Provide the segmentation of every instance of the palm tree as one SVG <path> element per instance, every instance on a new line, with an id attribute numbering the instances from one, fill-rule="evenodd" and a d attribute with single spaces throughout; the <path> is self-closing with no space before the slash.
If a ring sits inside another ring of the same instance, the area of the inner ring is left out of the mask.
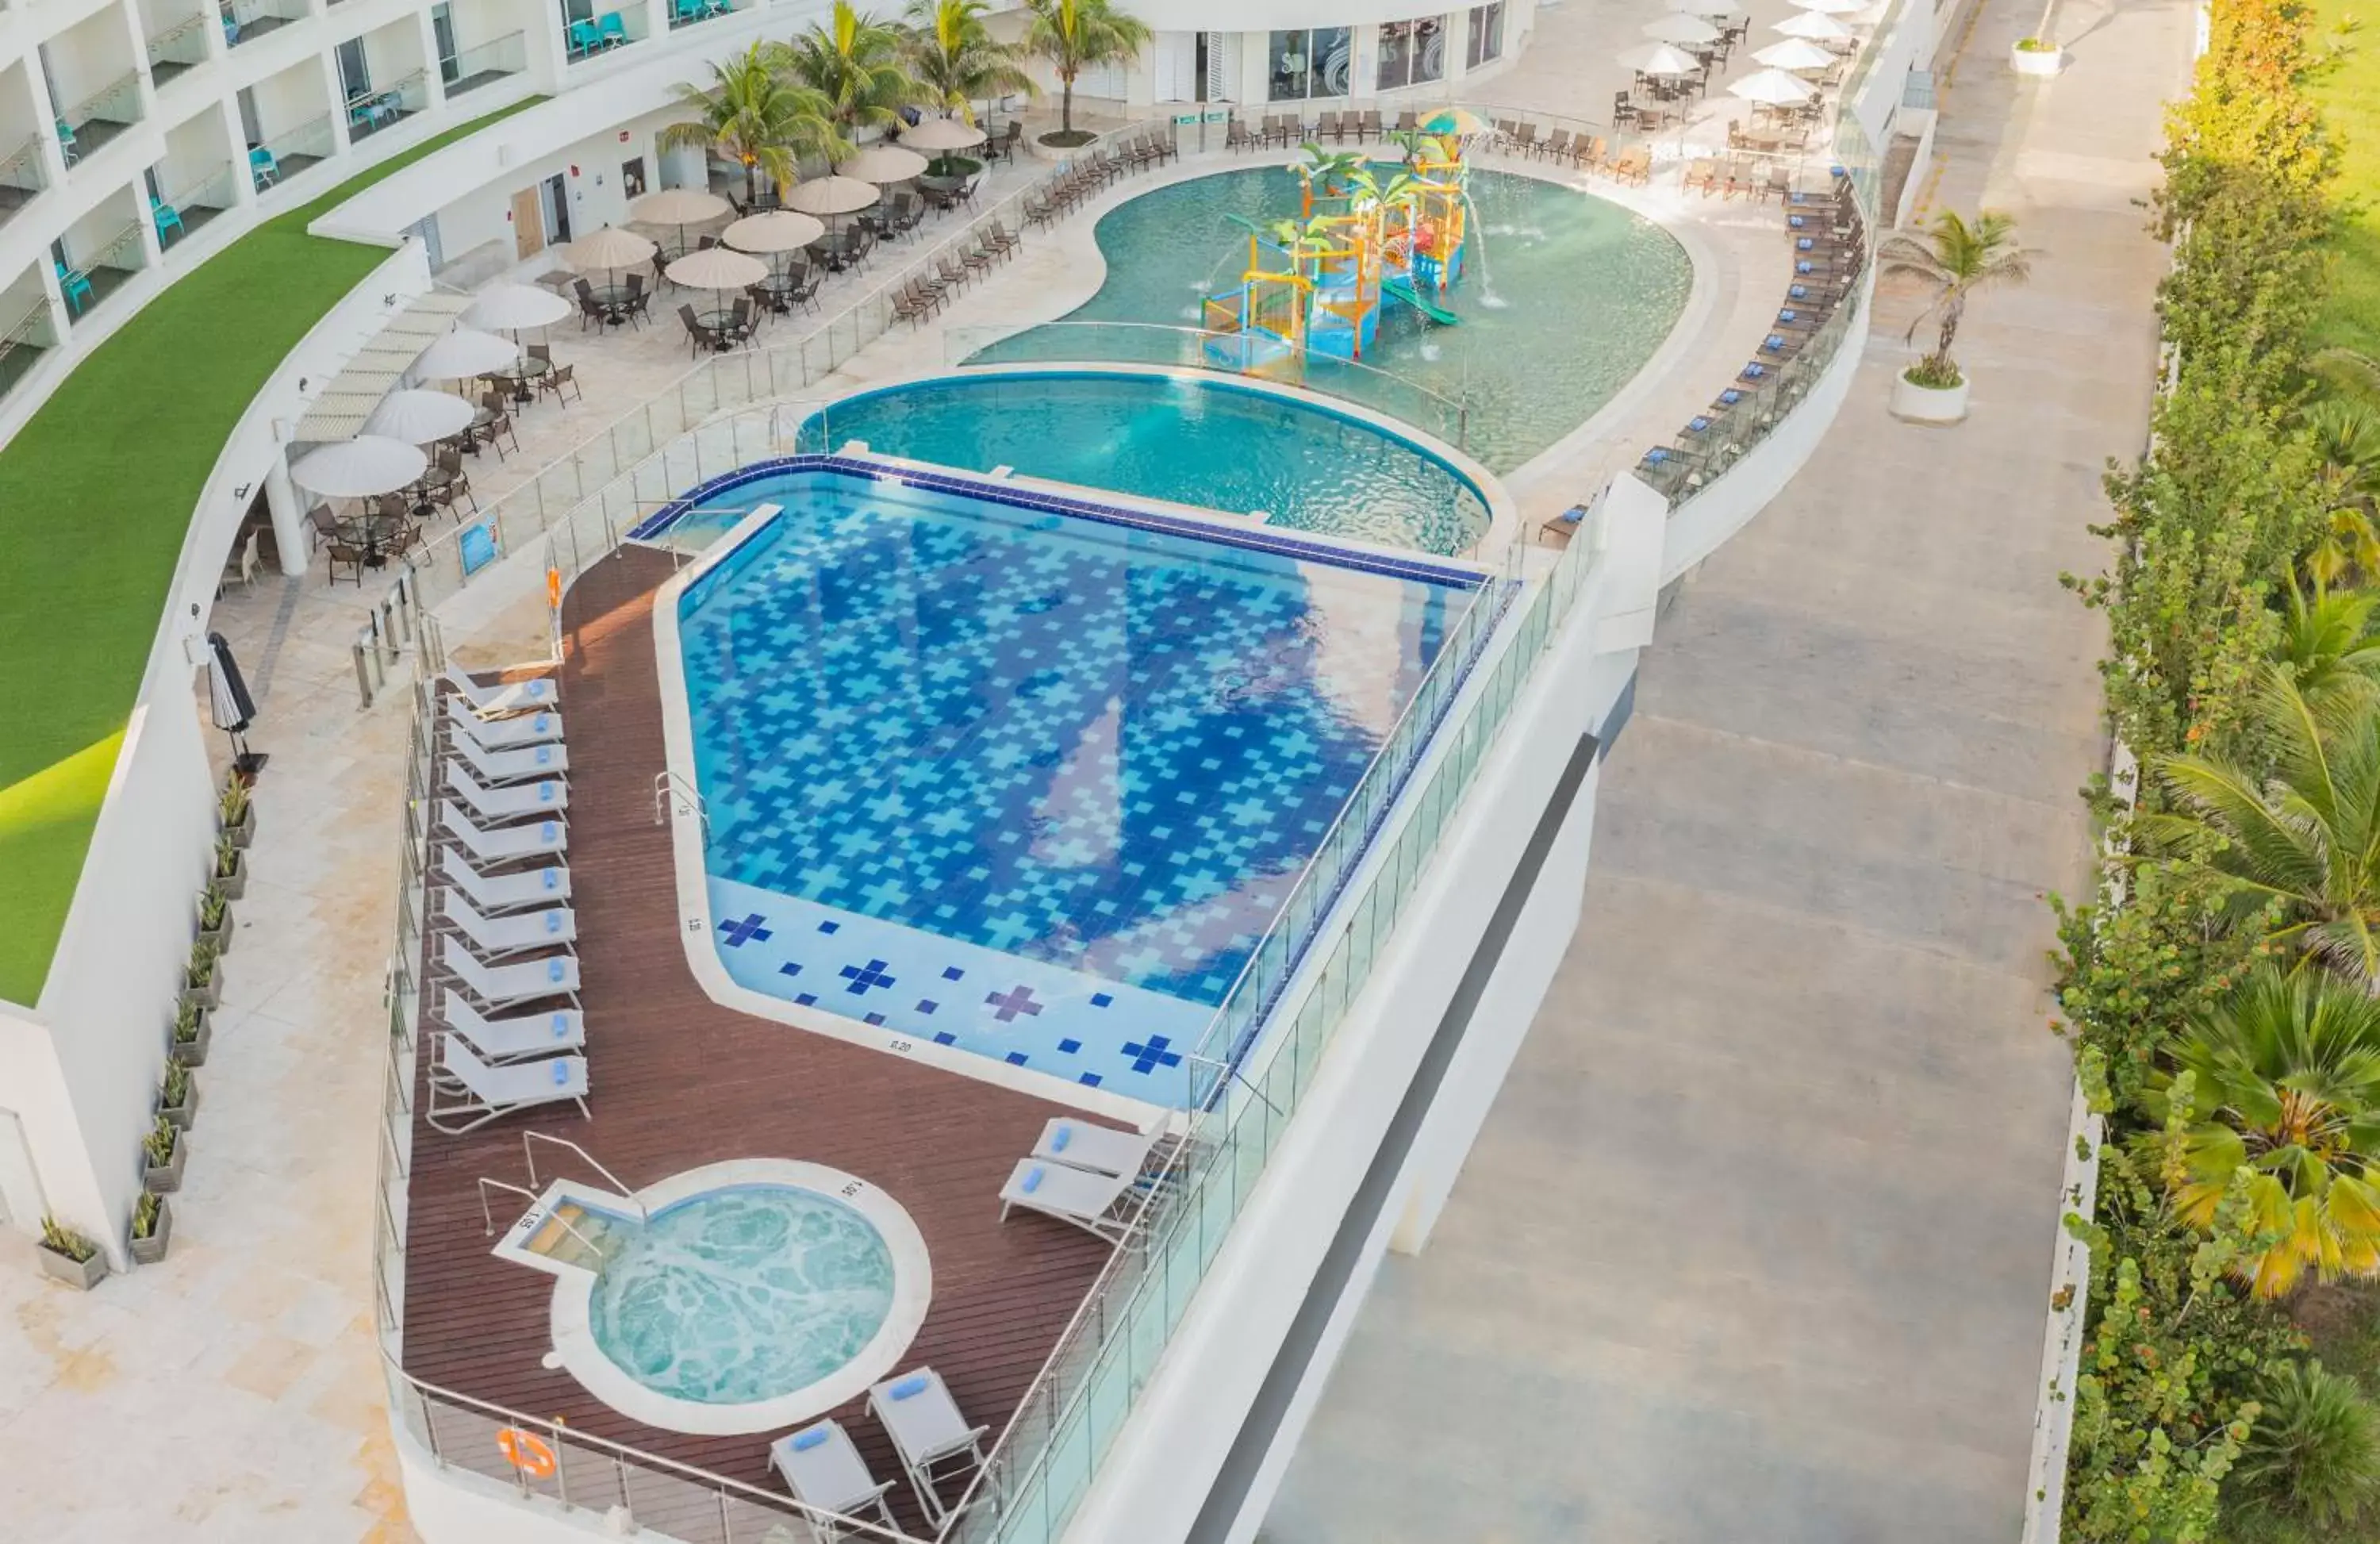
<path id="1" fill-rule="evenodd" d="M 2190 1110 L 2171 1109 L 2172 1074 L 2146 1101 L 2154 1118 L 2180 1117 L 2179 1139 L 2162 1150 L 2178 1215 L 2199 1228 L 2210 1226 L 2237 1173 L 2245 1169 L 2250 1231 L 2269 1246 L 2243 1256 L 2238 1270 L 2260 1298 L 2286 1295 L 2312 1270 L 2320 1280 L 2380 1273 L 2380 1190 L 2369 1170 L 2380 1147 L 2380 1001 L 2361 987 L 2313 970 L 2289 973 L 2267 962 L 2255 969 L 2229 999 L 2197 1017 L 2170 1048 L 2177 1069 L 2194 1074 Z M 2168 1138 L 2150 1132 L 2139 1140 L 2158 1148 Z"/>
<path id="2" fill-rule="evenodd" d="M 2380 685 L 2380 638 L 2373 630 L 2374 611 L 2380 606 L 2380 593 L 2356 590 L 2329 591 L 2317 588 L 2311 599 L 2292 584 L 2281 638 L 2274 658 L 2301 695 L 2315 703 L 2335 694 L 2370 691 Z"/>
<path id="3" fill-rule="evenodd" d="M 695 147 L 717 152 L 743 166 L 747 205 L 754 201 L 760 174 L 781 189 L 797 178 L 797 158 L 805 154 L 848 154 L 848 147 L 827 116 L 827 103 L 817 92 L 784 79 L 759 44 L 713 67 L 714 82 L 707 88 L 682 82 L 672 87 L 679 103 L 696 110 L 696 119 L 668 124 L 659 135 L 663 147 Z"/>
<path id="4" fill-rule="evenodd" d="M 1029 0 L 1032 16 L 1024 42 L 1026 50 L 1050 62 L 1062 81 L 1062 133 L 1072 135 L 1071 107 L 1075 82 L 1084 69 L 1109 64 L 1128 64 L 1149 42 L 1153 34 L 1146 23 L 1128 13 L 1114 9 L 1107 0 Z"/>
<path id="5" fill-rule="evenodd" d="M 827 24 L 814 24 L 786 46 L 778 60 L 794 78 L 826 99 L 833 124 L 843 132 L 897 122 L 899 108 L 934 101 L 937 93 L 910 74 L 905 63 L 907 43 L 899 30 L 856 11 L 848 0 L 836 0 Z"/>
<path id="6" fill-rule="evenodd" d="M 1025 51 L 1021 45 L 997 43 L 980 18 L 989 7 L 980 0 L 914 0 L 907 13 L 913 22 L 907 42 L 915 78 L 939 98 L 941 105 L 974 124 L 973 102 L 1013 93 L 1038 96 L 1038 88 L 1024 67 Z"/>
<path id="7" fill-rule="evenodd" d="M 2380 412 L 2363 402 L 2332 396 L 2313 402 L 2303 416 L 2320 462 L 2319 487 L 2327 509 L 2327 529 L 2305 563 L 2317 586 L 2325 589 L 2343 578 L 2369 581 L 2380 575 L 2380 529 L 2374 529 L 2374 512 L 2375 495 L 2380 495 Z"/>
<path id="8" fill-rule="evenodd" d="M 2368 986 L 2380 987 L 2380 693 L 2325 693 L 2310 698 L 2277 666 L 2258 705 L 2258 721 L 2277 769 L 2268 782 L 2228 761 L 2192 755 L 2161 756 L 2155 766 L 2180 808 L 2177 813 L 2143 818 L 2143 835 L 2180 846 L 2182 860 L 2215 881 L 2239 912 L 2267 911 L 2266 942 L 2305 953 Z"/>
<path id="9" fill-rule="evenodd" d="M 1951 387 L 1961 380 L 1950 351 L 1969 297 L 1990 285 L 2023 283 L 2029 276 L 2029 255 L 2013 241 L 2014 220 L 2002 213 L 1985 210 L 1971 224 L 1953 211 L 1944 211 L 1919 235 L 1897 235 L 1881 243 L 1876 252 L 1886 273 L 1915 275 L 1934 287 L 1935 298 L 1912 324 L 1906 336 L 1910 341 L 1929 318 L 1938 322 L 1938 338 L 1934 351 L 1924 357 L 1909 374 L 1920 384 Z"/>

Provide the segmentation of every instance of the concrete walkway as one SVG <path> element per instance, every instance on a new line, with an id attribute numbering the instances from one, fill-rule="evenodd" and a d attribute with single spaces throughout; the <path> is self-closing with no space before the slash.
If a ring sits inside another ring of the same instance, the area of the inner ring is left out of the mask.
<path id="1" fill-rule="evenodd" d="M 1899 425 L 1883 412 L 1911 303 L 1889 294 L 1854 393 L 1817 457 L 1779 501 L 1678 591 L 1645 662 L 1637 714 L 1605 777 L 1593 870 L 1578 937 L 1425 1255 L 1389 1261 L 1262 1536 L 1273 1544 L 1396 1544 L 1402 1540 L 2003 1544 L 2018 1536 L 2067 1096 L 2068 1052 L 2045 1028 L 2052 922 L 2040 894 L 2082 879 L 2088 833 L 2075 791 L 2103 755 L 2094 669 L 2102 630 L 2057 584 L 2059 569 L 2097 570 L 2102 458 L 2135 454 L 2144 435 L 2155 351 L 2151 296 L 2164 256 L 2143 230 L 2162 101 L 2183 83 L 2192 18 L 2183 0 L 2077 5 L 2058 18 L 2073 59 L 2062 79 L 2019 89 L 2004 60 L 2035 12 L 2019 0 L 1989 0 L 1946 91 L 1938 207 L 2010 210 L 2040 256 L 2029 288 L 1987 295 L 1971 310 L 1960 354 L 1976 383 L 1972 421 L 1947 432 Z"/>

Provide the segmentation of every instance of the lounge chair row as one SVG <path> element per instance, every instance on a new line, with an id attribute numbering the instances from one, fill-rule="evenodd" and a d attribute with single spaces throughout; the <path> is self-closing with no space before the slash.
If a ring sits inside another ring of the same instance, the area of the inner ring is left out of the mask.
<path id="1" fill-rule="evenodd" d="M 925 1515 L 936 1530 L 942 1528 L 975 1472 L 987 1461 L 982 1445 L 989 1426 L 967 1424 L 941 1375 L 925 1366 L 871 1386 L 867 1398 L 869 1412 L 885 1430 Z M 901 1530 L 885 1499 L 893 1482 L 877 1482 L 843 1425 L 829 1417 L 790 1433 L 771 1444 L 771 1462 L 796 1499 L 808 1506 L 844 1517 L 878 1522 L 895 1534 Z"/>
<path id="2" fill-rule="evenodd" d="M 589 1076 L 575 944 L 577 936 L 566 861 L 567 756 L 552 678 L 488 687 L 451 670 L 443 678 L 447 756 L 442 762 L 433 840 L 439 850 L 431 878 L 437 890 L 437 913 L 453 930 L 441 943 L 438 1052 L 425 1119 L 436 1130 L 460 1134 L 517 1111 L 567 1100 L 586 1116 Z"/>
<path id="3" fill-rule="evenodd" d="M 1049 1120 L 1029 1157 L 1016 1164 L 1001 1192 L 1003 1222 L 1015 1209 L 1034 1211 L 1076 1226 L 1113 1244 L 1126 1243 L 1141 1230 L 1147 1196 L 1161 1184 L 1157 1161 L 1161 1153 L 1160 1137 L 1118 1129 L 1071 1117 Z"/>

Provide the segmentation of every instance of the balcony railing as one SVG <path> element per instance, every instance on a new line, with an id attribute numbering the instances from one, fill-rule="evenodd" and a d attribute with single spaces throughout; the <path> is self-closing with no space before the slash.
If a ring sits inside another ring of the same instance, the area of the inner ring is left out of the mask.
<path id="1" fill-rule="evenodd" d="M 61 147 L 70 166 L 141 120 L 141 104 L 138 71 L 129 71 L 60 112 L 57 126 Z"/>
<path id="2" fill-rule="evenodd" d="M 30 201 L 46 186 L 39 135 L 29 137 L 0 163 L 0 224 L 5 224 L 17 211 Z"/>
<path id="3" fill-rule="evenodd" d="M 200 175 L 166 186 L 165 195 L 152 201 L 151 214 L 162 248 L 166 248 L 191 234 L 235 202 L 237 168 L 227 161 Z"/>
<path id="4" fill-rule="evenodd" d="M 345 108 L 350 139 L 358 140 L 393 127 L 406 118 L 427 110 L 431 97 L 426 70 L 418 69 L 382 87 L 369 89 L 350 95 Z"/>
<path id="5" fill-rule="evenodd" d="M 646 10 L 642 6 L 603 12 L 584 19 L 567 21 L 565 28 L 565 47 L 568 59 L 577 63 L 645 39 L 649 31 Z"/>
<path id="6" fill-rule="evenodd" d="M 330 114 L 324 113 L 251 149 L 249 154 L 250 171 L 258 191 L 262 192 L 335 153 L 336 143 Z"/>
<path id="7" fill-rule="evenodd" d="M 205 30 L 209 23 L 209 16 L 200 12 L 146 38 L 146 50 L 155 85 L 163 86 L 179 74 L 202 63 L 208 55 Z"/>
<path id="8" fill-rule="evenodd" d="M 517 30 L 463 50 L 440 61 L 441 73 L 449 96 L 458 95 L 519 73 L 526 68 L 525 33 Z"/>
<path id="9" fill-rule="evenodd" d="M 221 7 L 221 18 L 227 46 L 237 47 L 305 18 L 309 13 L 301 0 L 237 0 Z"/>
<path id="10" fill-rule="evenodd" d="M 33 368 L 42 352 L 55 346 L 56 340 L 49 306 L 45 301 L 37 301 L 4 333 L 0 333 L 0 397 L 4 395 Z"/>
<path id="11" fill-rule="evenodd" d="M 702 22 L 733 15 L 735 7 L 726 0 L 665 0 L 668 11 L 668 27 L 673 30 Z"/>

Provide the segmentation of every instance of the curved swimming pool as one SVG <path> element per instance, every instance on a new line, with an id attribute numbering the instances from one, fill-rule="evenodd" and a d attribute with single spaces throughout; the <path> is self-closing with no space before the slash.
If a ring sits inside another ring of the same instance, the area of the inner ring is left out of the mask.
<path id="1" fill-rule="evenodd" d="M 1537 178 L 1474 166 L 1467 182 L 1480 242 L 1472 268 L 1439 298 L 1460 321 L 1439 326 L 1396 304 L 1382 311 L 1377 343 L 1362 361 L 1386 375 L 1310 358 L 1305 383 L 1442 434 L 1440 398 L 1462 406 L 1462 448 L 1495 473 L 1510 473 L 1607 405 L 1654 355 L 1682 315 L 1693 284 L 1692 260 L 1661 226 L 1603 198 Z M 1135 197 L 1102 217 L 1094 233 L 1108 269 L 1099 292 L 1055 325 L 1029 329 L 973 354 L 967 363 L 1148 358 L 1148 339 L 1118 327 L 1105 339 L 1077 323 L 1124 322 L 1196 328 L 1202 296 L 1231 286 L 1246 261 L 1246 225 L 1266 228 L 1300 214 L 1300 180 L 1287 166 L 1226 171 L 1174 183 Z"/>
<path id="2" fill-rule="evenodd" d="M 1005 465 L 1025 475 L 1235 514 L 1266 513 L 1269 525 L 1358 539 L 1442 554 L 1462 553 L 1484 535 L 1489 519 L 1487 497 L 1470 477 L 1419 442 L 1316 402 L 1221 378 L 1156 371 L 989 371 L 937 378 L 857 395 L 813 413 L 800 427 L 802 451 L 831 451 L 857 439 L 880 454 L 980 472 Z"/>

